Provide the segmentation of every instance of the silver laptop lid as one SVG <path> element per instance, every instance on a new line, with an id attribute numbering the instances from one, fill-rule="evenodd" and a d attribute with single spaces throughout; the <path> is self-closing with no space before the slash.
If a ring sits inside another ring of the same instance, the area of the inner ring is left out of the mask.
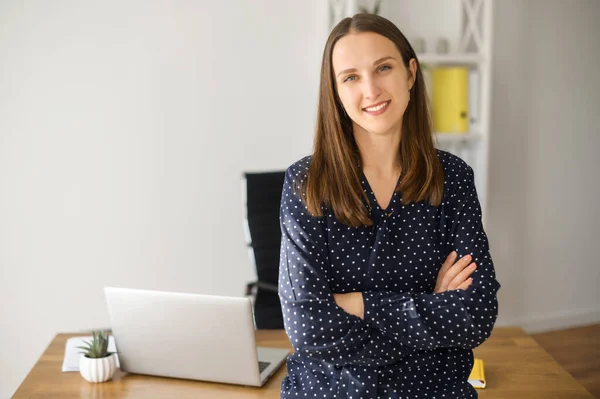
<path id="1" fill-rule="evenodd" d="M 248 298 L 225 297 L 133 289 L 105 287 L 105 294 L 121 367 L 124 372 L 179 378 L 249 385 L 260 385 L 258 362 L 251 303 Z"/>

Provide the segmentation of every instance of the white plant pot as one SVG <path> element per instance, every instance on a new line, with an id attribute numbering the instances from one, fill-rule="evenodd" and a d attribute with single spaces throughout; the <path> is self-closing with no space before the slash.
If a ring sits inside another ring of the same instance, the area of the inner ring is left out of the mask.
<path id="1" fill-rule="evenodd" d="M 113 377 L 116 370 L 116 354 L 114 353 L 104 358 L 89 358 L 84 355 L 81 356 L 79 364 L 80 374 L 88 381 L 94 383 L 104 382 L 109 380 Z"/>

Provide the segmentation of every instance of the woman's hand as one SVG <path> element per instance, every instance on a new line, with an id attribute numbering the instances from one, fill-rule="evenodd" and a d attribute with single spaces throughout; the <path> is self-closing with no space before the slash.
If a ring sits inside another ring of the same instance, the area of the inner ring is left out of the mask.
<path id="1" fill-rule="evenodd" d="M 364 306 L 363 297 L 361 292 L 350 292 L 352 293 L 338 294 L 333 294 L 334 300 L 338 306 L 348 313 L 358 317 L 361 319 L 364 319 Z"/>
<path id="2" fill-rule="evenodd" d="M 476 264 L 471 262 L 472 258 L 469 254 L 463 257 L 455 263 L 457 255 L 456 251 L 452 251 L 449 255 L 439 271 L 434 292 L 435 293 L 439 293 L 451 290 L 461 289 L 465 290 L 472 284 L 472 278 L 468 277 L 476 270 Z"/>

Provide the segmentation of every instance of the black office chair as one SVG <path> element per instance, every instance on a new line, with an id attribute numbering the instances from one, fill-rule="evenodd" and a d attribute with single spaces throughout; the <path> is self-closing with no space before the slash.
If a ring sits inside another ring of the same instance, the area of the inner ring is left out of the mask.
<path id="1" fill-rule="evenodd" d="M 256 329 L 284 329 L 280 300 L 278 296 L 278 275 L 280 254 L 281 234 L 279 219 L 280 204 L 285 174 L 284 170 L 276 172 L 264 172 L 244 173 L 242 184 L 242 194 L 246 212 L 244 225 L 246 240 L 249 250 L 249 255 L 255 266 L 258 280 L 247 284 L 246 295 L 253 296 L 253 301 Z"/>

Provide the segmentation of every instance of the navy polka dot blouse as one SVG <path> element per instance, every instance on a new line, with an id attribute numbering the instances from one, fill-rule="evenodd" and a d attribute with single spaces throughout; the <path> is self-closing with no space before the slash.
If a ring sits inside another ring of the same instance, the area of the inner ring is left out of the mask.
<path id="1" fill-rule="evenodd" d="M 394 194 L 385 212 L 380 209 L 366 178 L 362 174 L 362 185 L 371 203 L 373 226 L 349 227 L 338 221 L 326 208 L 324 217 L 313 218 L 293 189 L 295 182 L 306 177 L 311 155 L 288 167 L 282 194 L 280 216 L 282 236 L 279 278 L 279 292 L 286 331 L 295 351 L 287 360 L 288 374 L 282 382 L 281 398 L 477 398 L 477 393 L 467 381 L 473 362 L 472 349 L 484 342 L 490 334 L 497 317 L 498 308 L 496 294 L 499 288 L 481 219 L 481 213 L 472 168 L 457 156 L 438 149 L 438 156 L 445 172 L 444 194 L 440 207 L 423 202 L 402 205 L 398 191 Z M 438 272 L 446 258 L 454 249 L 460 258 L 470 253 L 478 266 L 469 289 L 433 294 Z M 363 320 L 347 313 L 334 302 L 332 293 L 363 292 L 365 312 Z"/>

